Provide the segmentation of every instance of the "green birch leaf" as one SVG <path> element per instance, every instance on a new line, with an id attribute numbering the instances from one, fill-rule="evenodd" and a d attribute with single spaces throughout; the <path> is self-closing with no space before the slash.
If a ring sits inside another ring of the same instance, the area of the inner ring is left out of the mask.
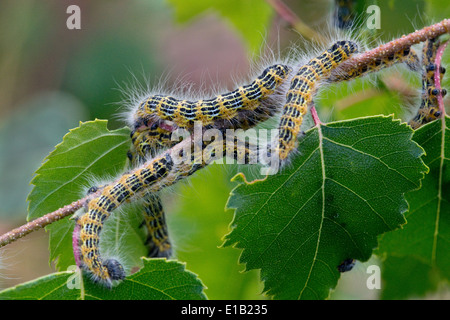
<path id="1" fill-rule="evenodd" d="M 278 299 L 323 299 L 328 297 L 331 289 L 335 288 L 340 275 L 338 267 L 343 261 L 350 258 L 362 261 L 368 260 L 377 244 L 377 235 L 400 228 L 405 222 L 404 213 L 409 209 L 404 194 L 419 187 L 427 168 L 421 159 L 424 150 L 411 139 L 413 132 L 406 124 L 387 116 L 377 116 L 326 124 L 310 129 L 299 143 L 298 149 L 300 153 L 284 171 L 261 180 L 248 183 L 241 174 L 234 179 L 241 183 L 233 190 L 227 206 L 236 209 L 231 231 L 226 237 L 224 245 L 243 249 L 239 262 L 246 263 L 246 270 L 261 269 L 261 278 L 265 284 L 265 291 Z"/>
<path id="2" fill-rule="evenodd" d="M 173 0 L 167 0 L 174 7 L 176 16 L 178 22 L 184 23 L 201 14 L 210 10 L 219 13 L 226 21 L 230 22 L 235 29 L 239 32 L 245 41 L 251 52 L 257 52 L 264 41 L 264 35 L 268 30 L 273 11 L 269 4 L 264 1 L 258 0 L 199 0 L 195 1 Z"/>
<path id="3" fill-rule="evenodd" d="M 439 276 L 430 265 L 412 256 L 400 256 L 390 255 L 383 259 L 381 267 L 383 268 L 381 272 L 382 280 L 380 299 L 389 299 L 402 300 L 410 298 L 417 299 L 424 296 L 427 293 L 434 291 L 438 288 Z"/>
<path id="4" fill-rule="evenodd" d="M 422 188 L 406 195 L 410 208 L 406 214 L 407 224 L 399 231 L 384 235 L 380 242 L 380 252 L 385 258 L 382 275 L 385 282 L 382 297 L 386 299 L 400 299 L 412 296 L 421 296 L 436 289 L 438 282 L 450 279 L 450 142 L 450 118 L 447 116 L 441 120 L 432 122 L 418 129 L 414 134 L 413 140 L 422 146 L 426 153 L 423 161 L 431 170 L 422 183 Z M 405 277 L 400 274 L 411 273 L 416 274 L 414 278 Z M 410 279 L 420 279 L 420 281 L 414 281 Z M 415 270 L 403 270 L 406 268 Z"/>
<path id="5" fill-rule="evenodd" d="M 107 130 L 107 120 L 97 120 L 81 123 L 79 127 L 71 130 L 47 157 L 42 165 L 35 173 L 36 174 L 31 183 L 34 187 L 28 197 L 29 205 L 28 212 L 28 220 L 33 220 L 73 202 L 83 197 L 83 191 L 89 185 L 89 179 L 115 175 L 125 167 L 126 161 L 126 154 L 130 144 L 129 135 L 129 130 L 125 128 L 113 131 Z M 48 226 L 46 230 L 50 232 L 50 241 L 49 248 L 51 261 L 57 260 L 56 266 L 60 270 L 64 270 L 75 263 L 74 261 L 71 240 L 74 222 L 68 219 L 63 219 Z"/>
<path id="6" fill-rule="evenodd" d="M 0 300 L 26 299 L 31 300 L 203 300 L 207 298 L 203 292 L 204 286 L 195 274 L 185 269 L 185 265 L 179 262 L 165 259 L 149 259 L 143 258 L 143 268 L 138 272 L 128 277 L 115 287 L 110 290 L 81 277 L 79 272 L 69 271 L 54 273 L 0 292 Z"/>

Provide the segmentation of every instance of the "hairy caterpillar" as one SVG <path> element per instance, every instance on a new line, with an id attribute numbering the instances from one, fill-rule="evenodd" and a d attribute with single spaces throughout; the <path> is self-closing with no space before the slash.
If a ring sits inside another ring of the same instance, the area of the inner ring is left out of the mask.
<path id="1" fill-rule="evenodd" d="M 79 246 L 78 253 L 81 266 L 92 273 L 95 280 L 104 283 L 107 287 L 111 287 L 114 280 L 122 280 L 125 276 L 125 272 L 121 264 L 115 259 L 102 259 L 99 249 L 100 234 L 104 223 L 111 213 L 127 200 L 136 196 L 152 196 L 161 189 L 189 176 L 198 170 L 206 166 L 216 155 L 214 151 L 205 157 L 202 151 L 215 142 L 201 142 L 188 138 L 173 148 L 145 163 L 136 169 L 121 176 L 116 182 L 102 188 L 101 195 L 89 201 L 86 213 L 78 218 L 76 229 L 79 235 Z M 147 198 L 149 207 L 145 207 L 152 212 L 145 217 L 151 231 L 150 246 L 154 251 L 149 254 L 170 254 L 170 248 L 166 231 L 162 228 L 165 224 L 164 217 L 160 214 L 163 207 L 155 207 L 159 200 L 152 198 Z M 189 161 L 179 162 L 178 157 L 187 151 L 190 153 Z M 240 155 L 236 147 L 238 141 L 236 137 L 231 148 L 235 156 Z M 224 142 L 223 156 L 230 152 L 230 145 Z M 248 161 L 252 156 L 252 152 L 248 149 L 245 153 Z"/>
<path id="2" fill-rule="evenodd" d="M 286 95 L 286 103 L 283 108 L 279 126 L 279 138 L 277 150 L 281 161 L 285 160 L 289 154 L 295 147 L 296 140 L 305 114 L 307 113 L 308 106 L 312 103 L 313 96 L 320 80 L 328 78 L 331 70 L 347 59 L 358 50 L 356 43 L 349 41 L 339 41 L 319 56 L 309 61 L 306 65 L 302 66 L 298 72 L 291 81 L 291 85 Z"/>
<path id="3" fill-rule="evenodd" d="M 110 259 L 103 261 L 99 256 L 99 235 L 103 227 L 104 220 L 109 217 L 110 213 L 119 206 L 132 195 L 137 193 L 167 175 L 173 164 L 172 159 L 168 156 L 157 158 L 147 167 L 138 169 L 135 173 L 123 175 L 115 184 L 104 187 L 102 191 L 101 196 L 93 199 L 88 204 L 88 212 L 82 216 L 78 218 L 77 222 L 80 226 L 79 230 L 80 252 L 82 266 L 90 270 L 99 280 L 104 281 L 107 285 L 111 286 L 111 280 L 119 280 L 125 278 L 125 272 L 119 262 L 114 259 Z"/>
<path id="4" fill-rule="evenodd" d="M 203 126 L 207 127 L 228 128 L 238 128 L 246 130 L 272 117 L 281 106 L 277 99 L 271 99 L 277 89 L 281 90 L 283 84 L 288 82 L 292 68 L 283 64 L 276 64 L 265 69 L 259 77 L 249 85 L 239 87 L 237 90 L 206 100 L 190 101 L 163 95 L 152 95 L 140 103 L 134 114 L 130 124 L 134 129 L 132 137 L 135 148 L 141 153 L 164 146 L 171 146 L 175 144 L 169 137 L 172 131 L 178 127 L 185 128 L 191 131 L 194 121 L 201 121 Z M 351 80 L 391 66 L 397 63 L 406 63 L 410 69 L 417 70 L 420 63 L 414 51 L 409 48 L 399 51 L 385 58 L 376 60 L 366 65 L 357 65 L 344 74 L 336 73 L 332 77 L 322 76 L 321 78 L 330 82 L 335 82 Z"/>
<path id="5" fill-rule="evenodd" d="M 416 129 L 423 125 L 436 119 L 441 116 L 441 112 L 439 109 L 437 97 L 439 95 L 443 96 L 447 94 L 445 89 L 439 90 L 435 87 L 435 81 L 434 79 L 436 71 L 436 66 L 435 62 L 437 50 L 440 44 L 439 39 L 430 39 L 424 42 L 422 57 L 422 91 L 421 104 L 416 115 L 408 122 L 413 129 Z M 445 68 L 440 67 L 440 77 L 442 78 L 445 73 Z"/>
<path id="6" fill-rule="evenodd" d="M 217 120 L 226 120 L 232 123 L 238 118 L 239 111 L 254 110 L 260 106 L 263 100 L 274 93 L 290 74 L 290 67 L 285 65 L 277 64 L 266 68 L 261 75 L 250 84 L 240 87 L 234 91 L 217 96 L 211 99 L 205 100 L 191 101 L 178 99 L 170 96 L 156 95 L 152 95 L 140 104 L 135 113 L 134 122 L 136 127 L 142 123 L 153 123 L 157 121 L 171 121 L 177 126 L 181 128 L 192 128 L 195 121 L 200 121 L 205 126 L 215 124 L 217 125 Z"/>
<path id="7" fill-rule="evenodd" d="M 148 154 L 154 155 L 158 150 L 175 145 L 177 141 L 171 141 L 171 133 L 178 128 L 184 128 L 192 132 L 194 123 L 198 121 L 206 128 L 213 127 L 222 129 L 239 129 L 246 130 L 272 117 L 279 110 L 280 100 L 275 97 L 283 92 L 281 88 L 286 79 L 290 76 L 291 68 L 281 64 L 276 64 L 264 69 L 261 75 L 249 85 L 241 86 L 237 89 L 208 100 L 191 101 L 178 99 L 170 96 L 158 95 L 152 95 L 139 104 L 129 122 L 130 126 L 134 129 L 130 135 L 135 149 L 141 158 Z M 134 157 L 130 152 L 130 161 Z"/>
<path id="8" fill-rule="evenodd" d="M 300 67 L 296 75 L 290 79 L 290 73 L 292 69 L 289 65 L 279 64 L 268 67 L 255 81 L 234 91 L 206 100 L 191 101 L 159 94 L 151 95 L 135 108 L 130 122 L 133 144 L 139 158 L 144 158 L 149 154 L 154 157 L 130 172 L 124 174 L 115 181 L 102 189 L 101 195 L 92 199 L 87 206 L 87 212 L 78 219 L 80 264 L 94 275 L 95 279 L 111 287 L 112 281 L 123 279 L 126 274 L 121 264 L 115 259 L 102 259 L 99 250 L 100 233 L 104 222 L 114 210 L 133 197 L 144 197 L 149 194 L 147 210 L 149 210 L 147 227 L 153 235 L 149 239 L 155 247 L 155 252 L 162 249 L 168 240 L 167 233 L 160 230 L 165 224 L 161 207 L 157 206 L 159 199 L 151 197 L 165 187 L 169 186 L 203 168 L 216 156 L 223 156 L 231 151 L 234 157 L 244 156 L 245 161 L 249 161 L 252 156 L 247 143 L 244 153 L 235 147 L 237 140 L 235 139 L 232 149 L 226 144 L 222 155 L 213 151 L 205 158 L 203 152 L 214 143 L 195 141 L 192 137 L 176 144 L 168 137 L 177 128 L 186 128 L 190 133 L 196 121 L 201 121 L 203 129 L 216 128 L 223 130 L 230 128 L 238 128 L 247 129 L 271 117 L 278 109 L 279 104 L 267 103 L 276 92 L 284 92 L 286 101 L 283 105 L 279 127 L 279 138 L 276 142 L 276 148 L 282 162 L 294 150 L 301 124 L 320 82 L 328 82 L 349 80 L 391 65 L 398 62 L 406 62 L 413 66 L 417 60 L 411 50 L 402 50 L 390 56 L 362 66 L 356 65 L 350 70 L 349 75 L 341 74 L 335 77 L 330 77 L 331 71 L 358 51 L 358 47 L 353 41 L 339 41 L 320 55 Z M 160 154 L 154 151 L 170 145 L 174 147 Z M 287 91 L 283 91 L 282 86 L 289 82 L 290 86 Z M 188 161 L 176 161 L 185 156 Z"/>

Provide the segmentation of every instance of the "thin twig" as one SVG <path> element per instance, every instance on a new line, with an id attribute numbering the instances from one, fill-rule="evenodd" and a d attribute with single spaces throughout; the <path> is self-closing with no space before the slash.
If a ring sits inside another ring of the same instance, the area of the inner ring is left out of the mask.
<path id="1" fill-rule="evenodd" d="M 310 108 L 311 113 L 315 126 L 318 126 L 322 124 L 322 123 L 319 117 L 316 109 L 314 105 Z"/>
<path id="2" fill-rule="evenodd" d="M 47 214 L 28 223 L 10 231 L 0 237 L 0 248 L 23 237 L 32 232 L 40 229 L 52 223 L 71 215 L 76 211 L 81 208 L 92 195 L 73 202 L 53 212 Z"/>
<path id="3" fill-rule="evenodd" d="M 355 69 L 355 66 L 360 67 L 367 65 L 376 61 L 381 58 L 390 56 L 397 52 L 408 48 L 415 44 L 420 43 L 428 39 L 432 39 L 450 32 L 450 19 L 446 19 L 433 25 L 414 32 L 408 35 L 403 35 L 402 37 L 389 42 L 378 47 L 351 58 L 344 62 L 337 68 L 333 70 L 330 78 L 331 80 L 335 77 L 339 78 L 339 75 L 348 73 L 350 70 Z"/>

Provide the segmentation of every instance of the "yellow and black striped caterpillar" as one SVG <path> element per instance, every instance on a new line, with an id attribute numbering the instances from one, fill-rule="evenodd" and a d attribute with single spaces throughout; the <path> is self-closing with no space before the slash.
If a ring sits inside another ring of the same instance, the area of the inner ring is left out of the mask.
<path id="1" fill-rule="evenodd" d="M 82 267 L 86 268 L 92 272 L 96 279 L 103 281 L 110 287 L 112 280 L 119 280 L 125 278 L 125 272 L 121 264 L 116 259 L 109 259 L 104 261 L 100 256 L 99 249 L 100 233 L 103 227 L 105 219 L 108 218 L 111 212 L 132 196 L 144 190 L 166 176 L 173 166 L 173 162 L 169 155 L 166 155 L 156 159 L 149 166 L 136 170 L 132 173 L 123 175 L 116 183 L 104 187 L 100 196 L 89 201 L 88 206 L 88 212 L 77 219 L 77 224 L 79 224 L 80 258 Z"/>
<path id="2" fill-rule="evenodd" d="M 147 257 L 164 257 L 169 258 L 172 254 L 172 245 L 169 237 L 169 233 L 161 198 L 158 193 L 149 193 L 144 195 L 142 204 L 143 210 L 143 222 L 140 224 L 147 230 L 147 237 L 145 243 L 148 249 Z M 134 148 L 128 152 L 128 156 L 131 163 L 138 164 L 142 164 L 148 155 L 152 157 L 156 155 L 158 151 L 174 145 L 175 141 L 171 141 L 169 133 L 159 127 L 155 127 L 142 132 L 132 131 L 130 135 Z"/>
<path id="3" fill-rule="evenodd" d="M 281 161 L 286 160 L 288 156 L 294 149 L 304 116 L 307 113 L 308 107 L 312 102 L 313 97 L 320 81 L 328 78 L 331 70 L 335 68 L 342 62 L 348 59 L 350 56 L 358 51 L 356 43 L 349 41 L 339 41 L 330 48 L 317 57 L 312 59 L 308 63 L 301 67 L 297 74 L 292 78 L 290 87 L 286 95 L 286 104 L 284 105 L 279 126 L 279 138 L 277 150 Z"/>
<path id="4" fill-rule="evenodd" d="M 435 85 L 435 81 L 434 79 L 436 71 L 436 63 L 435 65 L 436 54 L 440 44 L 439 39 L 429 39 L 424 44 L 422 55 L 422 88 L 421 103 L 417 113 L 409 122 L 409 124 L 413 129 L 417 129 L 423 125 L 434 120 L 435 120 L 441 116 L 441 111 L 439 110 L 438 99 L 437 100 L 438 95 L 446 96 L 447 91 L 444 89 L 438 90 Z M 440 74 L 441 80 L 444 75 L 446 70 L 440 65 Z"/>
<path id="5" fill-rule="evenodd" d="M 291 68 L 285 65 L 277 64 L 266 68 L 259 77 L 258 77 L 250 84 L 242 86 L 235 90 L 215 97 L 211 99 L 194 101 L 184 100 L 169 96 L 159 95 L 153 95 L 149 97 L 141 103 L 135 112 L 134 122 L 136 126 L 143 124 L 151 125 L 156 122 L 167 121 L 173 122 L 177 127 L 190 129 L 194 126 L 194 122 L 200 121 L 203 126 L 213 125 L 217 127 L 221 124 L 233 127 L 233 122 L 238 122 L 242 115 L 249 115 L 248 111 L 252 111 L 261 107 L 261 104 L 269 97 L 283 84 L 290 74 Z"/>
<path id="6" fill-rule="evenodd" d="M 420 69 L 421 63 L 419 58 L 413 49 L 409 47 L 409 48 L 399 50 L 393 54 L 386 57 L 375 59 L 371 62 L 367 64 L 355 65 L 349 70 L 344 73 L 340 73 L 334 74 L 328 79 L 331 82 L 347 81 L 362 77 L 371 73 L 377 72 L 383 69 L 388 68 L 396 64 L 401 63 L 405 63 L 408 68 L 413 71 L 419 71 Z"/>
<path id="7" fill-rule="evenodd" d="M 219 125 L 222 129 L 229 127 L 245 130 L 252 127 L 258 123 L 272 117 L 276 109 L 276 104 L 266 101 L 266 106 L 261 108 L 261 102 L 275 91 L 289 74 L 289 68 L 283 65 L 275 65 L 265 69 L 260 77 L 259 77 L 249 85 L 241 87 L 234 91 L 209 100 L 192 102 L 178 100 L 172 97 L 164 96 L 152 96 L 139 106 L 147 111 L 151 101 L 159 101 L 159 120 L 151 123 L 152 117 L 147 114 L 143 117 L 137 117 L 132 125 L 135 129 L 130 133 L 135 152 L 129 152 L 130 161 L 136 160 L 141 161 L 148 155 L 155 156 L 159 150 L 175 145 L 178 141 L 172 141 L 171 134 L 174 128 L 165 122 L 174 120 L 178 127 L 186 127 L 191 129 L 194 120 L 200 119 L 200 117 L 189 119 L 188 114 L 194 112 L 196 108 L 204 108 L 211 114 L 226 110 L 226 115 L 215 116 L 211 117 L 216 125 L 224 119 L 228 121 Z M 147 243 L 150 247 L 149 253 L 154 256 L 152 252 L 157 252 L 157 256 L 170 256 L 168 233 L 161 201 L 155 193 L 144 200 L 145 215 L 145 223 L 148 233 Z M 170 104 L 176 102 L 178 110 L 172 110 Z M 248 153 L 244 153 L 244 161 L 248 161 Z M 235 159 L 243 156 L 235 154 Z M 158 239 L 164 238 L 163 243 Z"/>

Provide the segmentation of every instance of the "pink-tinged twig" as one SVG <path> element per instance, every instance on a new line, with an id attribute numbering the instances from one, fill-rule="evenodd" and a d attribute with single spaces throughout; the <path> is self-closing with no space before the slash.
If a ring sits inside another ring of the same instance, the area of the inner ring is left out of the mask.
<path id="1" fill-rule="evenodd" d="M 317 126 L 323 123 L 321 122 L 316 109 L 314 105 L 310 108 L 311 113 L 315 126 Z"/>
<path id="2" fill-rule="evenodd" d="M 355 69 L 355 66 L 359 67 L 367 65 L 374 62 L 378 59 L 390 56 L 397 52 L 408 48 L 415 44 L 420 43 L 428 39 L 433 39 L 439 36 L 450 32 L 450 19 L 446 19 L 433 25 L 403 36 L 373 49 L 351 58 L 344 62 L 337 68 L 332 71 L 330 79 L 332 80 L 335 77 L 339 78 L 339 75 L 346 74 L 350 70 Z"/>
<path id="3" fill-rule="evenodd" d="M 81 253 L 79 243 L 79 236 L 81 228 L 81 226 L 80 225 L 76 223 L 72 235 L 72 244 L 75 261 L 76 265 L 79 266 L 81 265 L 81 259 L 80 261 Z"/>
<path id="4" fill-rule="evenodd" d="M 443 99 L 441 91 L 440 72 L 441 61 L 442 59 L 443 53 L 447 46 L 449 42 L 448 40 L 447 42 L 441 45 L 438 49 L 436 55 L 435 63 L 436 65 L 436 71 L 434 77 L 436 89 L 440 90 L 438 96 L 437 94 L 437 99 L 439 107 L 439 109 L 441 112 L 442 116 L 445 116 L 445 109 L 443 101 Z"/>
<path id="5" fill-rule="evenodd" d="M 78 200 L 55 211 L 47 214 L 28 223 L 10 231 L 0 236 L 0 248 L 23 237 L 32 232 L 42 228 L 52 223 L 71 215 L 80 208 L 90 199 L 92 195 Z"/>

